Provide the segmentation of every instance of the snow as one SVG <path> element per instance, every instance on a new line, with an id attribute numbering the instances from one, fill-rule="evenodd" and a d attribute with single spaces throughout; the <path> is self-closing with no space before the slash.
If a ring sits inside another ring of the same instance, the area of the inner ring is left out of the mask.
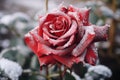
<path id="1" fill-rule="evenodd" d="M 102 6 L 104 4 L 102 3 L 104 2 L 100 1 L 95 0 L 97 1 L 92 0 L 94 1 L 89 0 L 91 1 L 87 1 L 84 3 L 86 6 L 90 6 L 90 7 L 98 5 L 96 6 Z"/>
<path id="2" fill-rule="evenodd" d="M 2 42 L 0 42 L 2 47 L 5 48 L 6 48 L 10 45 L 10 41 L 7 39 L 3 40 Z"/>
<path id="3" fill-rule="evenodd" d="M 92 25 L 90 26 L 85 26 L 86 31 L 90 34 L 95 34 L 93 26 Z"/>
<path id="4" fill-rule="evenodd" d="M 0 22 L 6 25 L 9 26 L 9 25 L 11 22 L 11 15 L 5 15 L 7 16 L 2 17 L 0 21 L 2 21 Z"/>
<path id="5" fill-rule="evenodd" d="M 13 20 L 20 19 L 23 21 L 29 21 L 30 19 L 28 15 L 21 12 L 17 12 L 13 14 L 12 17 Z"/>
<path id="6" fill-rule="evenodd" d="M 0 68 L 3 72 L 4 71 L 5 74 L 12 80 L 18 80 L 18 77 L 22 74 L 22 70 L 21 66 L 17 63 L 4 58 L 1 58 L 0 61 Z"/>
<path id="7" fill-rule="evenodd" d="M 26 14 L 19 12 L 17 12 L 11 15 L 7 15 L 1 18 L 0 21 L 1 23 L 6 25 L 9 26 L 14 26 L 17 21 L 24 22 L 28 22 L 30 20 L 29 16 L 26 15 Z"/>
<path id="8" fill-rule="evenodd" d="M 8 31 L 5 27 L 1 27 L 0 30 L 1 28 L 0 33 L 4 34 L 8 33 Z"/>
<path id="9" fill-rule="evenodd" d="M 112 75 L 112 74 L 111 70 L 107 67 L 103 65 L 96 65 L 98 66 L 93 66 L 88 69 L 88 72 L 94 72 L 98 74 L 102 75 L 106 77 L 111 77 Z"/>
<path id="10" fill-rule="evenodd" d="M 107 17 L 113 17 L 114 16 L 114 12 L 109 8 L 105 6 L 101 6 L 100 9 L 103 15 Z"/>
<path id="11" fill-rule="evenodd" d="M 116 20 L 120 20 L 120 9 L 119 9 L 115 12 L 114 17 Z"/>
<path id="12" fill-rule="evenodd" d="M 104 22 L 102 19 L 99 19 L 96 24 L 96 25 L 101 26 L 105 23 Z"/>

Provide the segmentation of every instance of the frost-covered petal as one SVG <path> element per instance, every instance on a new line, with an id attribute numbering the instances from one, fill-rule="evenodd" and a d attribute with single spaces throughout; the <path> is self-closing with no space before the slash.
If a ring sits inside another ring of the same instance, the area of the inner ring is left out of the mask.
<path id="1" fill-rule="evenodd" d="M 103 26 L 98 26 L 92 25 L 94 26 L 95 36 L 94 42 L 102 41 L 106 41 L 108 37 L 107 33 L 110 26 L 110 25 L 107 24 Z"/>
<path id="2" fill-rule="evenodd" d="M 72 57 L 68 56 L 61 56 L 53 55 L 54 59 L 56 59 L 56 60 L 69 68 L 71 68 L 74 62 L 73 61 L 73 57 L 71 56 Z"/>
<path id="3" fill-rule="evenodd" d="M 65 34 L 60 37 L 59 38 L 59 39 L 63 39 L 68 37 L 76 33 L 77 29 L 77 23 L 74 21 L 73 20 L 70 28 Z"/>
<path id="4" fill-rule="evenodd" d="M 35 40 L 31 35 L 30 33 L 27 33 L 24 38 L 25 43 L 26 41 L 27 46 L 29 46 L 33 51 L 33 52 L 37 53 L 37 49 L 36 45 L 37 47 L 37 42 Z"/>
<path id="5" fill-rule="evenodd" d="M 56 61 L 53 57 L 52 55 L 46 55 L 48 56 L 44 56 L 38 57 L 39 63 L 40 61 L 40 66 L 51 64 L 55 64 L 56 62 Z"/>
<path id="6" fill-rule="evenodd" d="M 95 36 L 95 35 L 94 31 L 93 26 L 86 26 L 85 33 L 83 37 L 79 43 L 76 47 L 72 52 L 73 57 L 74 56 L 77 56 L 81 55 L 84 51 L 89 45 L 93 40 Z"/>
<path id="7" fill-rule="evenodd" d="M 54 46 L 59 45 L 61 45 L 66 42 L 66 39 L 53 39 L 49 37 L 49 36 L 44 33 L 43 32 L 43 36 L 44 40 L 47 40 L 50 44 Z"/>
<path id="8" fill-rule="evenodd" d="M 44 29 L 42 28 L 46 26 L 43 26 L 43 24 L 49 21 L 52 21 L 54 17 L 55 18 L 59 16 L 62 16 L 67 20 L 68 24 L 69 27 L 71 23 L 70 17 L 68 16 L 63 12 L 59 12 L 61 11 L 57 12 L 54 12 L 50 13 L 45 16 L 41 18 L 40 17 L 40 22 L 38 31 L 39 35 L 42 35 L 43 31 L 42 29 Z"/>
<path id="9" fill-rule="evenodd" d="M 38 44 L 38 48 L 37 52 L 39 55 L 40 56 L 44 55 L 48 55 L 52 54 L 62 56 L 63 55 L 67 55 L 65 54 L 72 53 L 70 52 L 74 49 L 75 45 L 73 45 L 68 48 L 62 49 L 63 50 L 58 49 L 60 50 L 56 49 L 53 49 L 43 44 L 38 43 L 40 44 Z"/>
<path id="10" fill-rule="evenodd" d="M 47 29 L 47 27 L 46 29 L 44 26 L 42 35 L 44 35 L 43 33 L 47 34 L 45 35 L 47 36 L 50 38 L 55 38 L 55 39 L 59 37 L 56 36 L 51 34 Z M 44 36 L 43 37 L 44 39 Z"/>
<path id="11" fill-rule="evenodd" d="M 87 7 L 83 8 L 80 8 L 79 11 L 79 19 L 82 20 L 84 26 L 89 26 L 89 16 L 90 8 L 85 8 Z"/>
<path id="12" fill-rule="evenodd" d="M 39 28 L 36 28 L 26 34 L 24 38 L 24 39 L 26 43 L 34 52 L 35 53 L 38 55 L 37 53 L 38 47 L 38 43 L 40 43 L 45 44 L 49 46 L 50 44 L 48 42 L 44 41 L 42 37 L 38 35 L 37 29 Z"/>
<path id="13" fill-rule="evenodd" d="M 34 38 L 36 42 L 41 43 L 48 45 L 51 45 L 46 41 L 39 35 L 38 34 L 38 27 L 36 27 L 36 28 L 29 32 L 32 37 L 33 35 L 33 39 Z"/>
<path id="14" fill-rule="evenodd" d="M 68 12 L 68 14 L 74 21 L 75 19 L 79 26 L 82 24 L 83 26 L 82 22 L 83 21 L 79 19 L 79 16 L 77 12 Z"/>
<path id="15" fill-rule="evenodd" d="M 97 52 L 97 51 L 94 45 L 89 45 L 91 46 L 87 48 L 87 52 L 85 58 L 85 62 L 91 64 L 91 65 L 95 65 L 98 57 Z"/>
<path id="16" fill-rule="evenodd" d="M 57 49 L 64 49 L 68 47 L 74 43 L 75 35 L 72 35 L 69 39 L 63 46 L 57 47 Z M 61 39 L 60 38 L 60 40 L 61 40 Z"/>

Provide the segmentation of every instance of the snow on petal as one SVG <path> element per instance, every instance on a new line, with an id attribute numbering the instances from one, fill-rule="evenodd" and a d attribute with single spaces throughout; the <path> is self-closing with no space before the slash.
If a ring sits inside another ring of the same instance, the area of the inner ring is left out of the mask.
<path id="1" fill-rule="evenodd" d="M 45 33 L 47 35 L 51 38 L 59 38 L 57 36 L 50 34 L 48 30 L 46 30 L 48 29 L 44 27 L 43 29 L 43 33 Z"/>
<path id="2" fill-rule="evenodd" d="M 71 44 L 72 46 L 72 44 L 74 41 L 75 35 L 72 35 L 68 41 L 68 42 L 64 44 L 64 45 L 59 47 L 59 49 L 63 49 L 69 47 Z"/>
<path id="3" fill-rule="evenodd" d="M 38 36 L 38 27 L 37 27 L 28 33 L 32 34 L 31 35 L 31 37 L 32 35 L 35 40 L 36 41 L 40 43 L 46 44 L 47 45 L 51 45 L 43 39 L 39 34 Z"/>
<path id="4" fill-rule="evenodd" d="M 73 51 L 72 54 L 73 56 L 77 56 L 81 55 L 88 46 L 93 40 L 95 36 L 95 35 L 94 31 L 93 26 L 86 26 L 85 29 L 85 33 L 83 37 L 79 43 Z"/>
<path id="5" fill-rule="evenodd" d="M 77 29 L 77 25 L 76 21 L 73 20 L 70 28 L 65 34 L 58 38 L 59 39 L 61 39 L 69 37 L 74 34 L 76 33 Z"/>
<path id="6" fill-rule="evenodd" d="M 107 24 L 103 26 L 98 26 L 92 25 L 94 26 L 95 36 L 94 42 L 102 41 L 106 41 L 108 37 L 107 33 L 110 26 L 110 25 Z"/>
<path id="7" fill-rule="evenodd" d="M 79 18 L 79 16 L 77 12 L 68 12 L 68 14 L 72 19 L 76 20 L 79 26 L 80 26 L 82 22 Z"/>
<path id="8" fill-rule="evenodd" d="M 97 51 L 94 45 L 89 45 L 91 46 L 87 48 L 87 52 L 85 58 L 85 62 L 91 64 L 91 65 L 95 65 L 98 57 L 97 52 Z"/>
<path id="9" fill-rule="evenodd" d="M 54 39 L 50 38 L 47 34 L 43 33 L 43 37 L 45 41 L 46 40 L 51 44 L 54 46 L 58 45 L 62 45 L 60 44 L 65 43 L 66 39 L 59 39 L 61 40 L 57 39 Z"/>
<path id="10" fill-rule="evenodd" d="M 62 16 L 68 21 L 69 27 L 71 24 L 71 19 L 68 15 L 63 12 L 57 11 L 59 12 L 54 12 L 50 14 L 53 14 L 57 16 Z"/>
<path id="11" fill-rule="evenodd" d="M 47 40 L 54 46 L 59 45 L 60 45 L 66 41 L 66 39 L 56 39 L 58 40 L 52 39 Z"/>
<path id="12" fill-rule="evenodd" d="M 63 56 L 67 54 L 69 54 L 67 55 L 71 54 L 72 50 L 74 49 L 76 45 L 75 44 L 67 48 L 61 49 L 63 50 L 60 49 L 52 50 L 52 53 L 55 55 Z"/>
<path id="13" fill-rule="evenodd" d="M 73 45 L 68 48 L 66 48 L 62 50 L 53 49 L 48 46 L 47 46 L 43 44 L 38 43 L 40 44 L 38 44 L 38 49 L 37 54 L 39 54 L 39 56 L 48 55 L 52 54 L 62 56 L 72 52 L 72 51 L 75 47 L 75 45 Z"/>
<path id="14" fill-rule="evenodd" d="M 87 7 L 83 8 L 80 8 L 79 11 L 79 17 L 81 21 L 82 19 L 84 26 L 88 26 L 89 24 L 89 16 L 90 8 L 85 8 Z"/>
<path id="15" fill-rule="evenodd" d="M 79 56 L 78 55 L 74 61 L 76 63 L 82 62 L 82 63 L 86 62 L 84 60 L 86 55 L 87 49 L 84 50 L 86 51 L 82 52 L 84 53 Z"/>
<path id="16" fill-rule="evenodd" d="M 24 41 L 26 42 L 27 46 L 29 46 L 33 51 L 34 52 L 36 53 L 37 49 L 36 45 L 37 47 L 37 43 L 33 37 L 33 35 L 32 37 L 30 33 L 27 33 L 25 36 Z"/>

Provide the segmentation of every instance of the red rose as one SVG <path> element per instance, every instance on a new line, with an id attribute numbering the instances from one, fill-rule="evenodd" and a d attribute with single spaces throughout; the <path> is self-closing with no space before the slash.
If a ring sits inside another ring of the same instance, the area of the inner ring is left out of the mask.
<path id="1" fill-rule="evenodd" d="M 93 42 L 106 40 L 107 37 L 106 34 L 107 31 L 109 26 L 107 25 L 106 25 L 102 27 L 98 27 L 94 25 L 93 25 L 88 21 L 89 17 L 89 10 L 91 9 L 83 8 L 76 8 L 72 6 L 66 7 L 68 8 L 61 6 L 63 7 L 59 7 L 58 10 L 54 10 L 53 12 L 49 13 L 44 16 L 40 18 L 39 22 L 39 26 L 35 28 L 29 32 L 25 35 L 25 41 L 27 44 L 34 52 L 37 56 L 39 60 L 40 64 L 40 66 L 51 64 L 59 63 L 64 65 L 70 68 L 74 63 L 82 62 L 84 63 L 88 63 L 94 65 L 95 65 L 97 58 L 97 52 Z"/>

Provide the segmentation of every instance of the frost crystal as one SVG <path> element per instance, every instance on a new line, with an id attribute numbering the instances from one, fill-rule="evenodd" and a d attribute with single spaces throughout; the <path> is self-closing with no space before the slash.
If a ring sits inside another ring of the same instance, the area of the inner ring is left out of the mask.
<path id="1" fill-rule="evenodd" d="M 3 58 L 1 59 L 0 60 L 0 68 L 3 72 L 4 70 L 5 75 L 6 75 L 12 80 L 18 80 L 18 77 L 22 74 L 22 70 L 21 66 L 17 63 L 4 58 Z"/>

